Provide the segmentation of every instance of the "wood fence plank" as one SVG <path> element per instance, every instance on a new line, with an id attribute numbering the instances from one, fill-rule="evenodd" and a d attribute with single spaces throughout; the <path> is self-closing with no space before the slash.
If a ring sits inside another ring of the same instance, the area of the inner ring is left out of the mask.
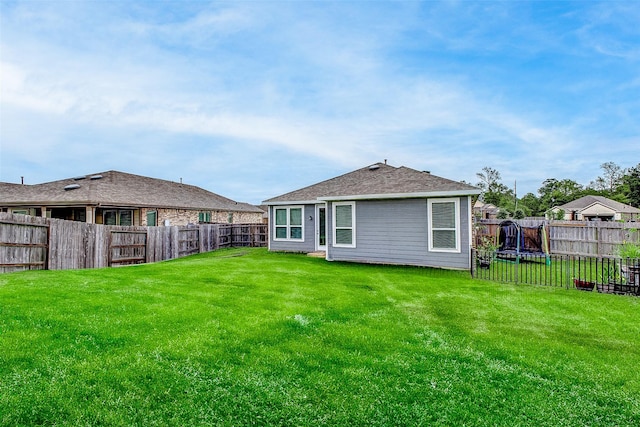
<path id="1" fill-rule="evenodd" d="M 554 254 L 579 255 L 586 255 L 599 257 L 615 255 L 620 244 L 624 241 L 640 242 L 640 233 L 632 231 L 639 227 L 635 223 L 628 222 L 582 221 L 556 221 L 534 220 L 514 220 L 524 226 L 538 226 L 543 223 L 547 224 L 549 231 L 550 252 Z M 475 228 L 477 245 L 484 236 L 494 237 L 501 220 L 478 220 Z"/>
<path id="2" fill-rule="evenodd" d="M 201 224 L 197 226 L 181 227 L 130 227 L 101 225 L 4 213 L 0 213 L 0 273 L 36 268 L 57 270 L 64 269 L 98 268 L 135 262 L 155 262 L 232 246 L 266 246 L 268 229 L 267 224 Z"/>

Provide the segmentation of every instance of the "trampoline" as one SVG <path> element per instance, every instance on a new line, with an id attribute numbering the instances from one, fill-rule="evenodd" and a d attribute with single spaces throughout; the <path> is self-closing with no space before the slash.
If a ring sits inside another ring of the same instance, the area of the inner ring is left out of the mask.
<path id="1" fill-rule="evenodd" d="M 545 224 L 537 226 L 523 226 L 511 220 L 504 220 L 500 224 L 497 230 L 498 248 L 496 252 L 496 258 L 501 260 L 518 262 L 525 261 L 543 261 L 550 266 L 549 246 L 547 230 Z"/>

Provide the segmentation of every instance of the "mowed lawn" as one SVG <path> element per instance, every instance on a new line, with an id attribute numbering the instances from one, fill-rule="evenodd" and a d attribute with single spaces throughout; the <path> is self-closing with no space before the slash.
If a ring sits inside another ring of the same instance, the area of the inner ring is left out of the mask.
<path id="1" fill-rule="evenodd" d="M 640 299 L 556 288 L 506 285 L 470 279 L 469 273 L 431 269 L 333 263 L 300 255 L 270 253 L 263 249 L 230 249 L 157 264 L 98 270 L 26 272 L 0 275 L 0 425 L 125 426 L 270 425 L 315 426 L 423 425 L 430 426 L 640 426 Z"/>

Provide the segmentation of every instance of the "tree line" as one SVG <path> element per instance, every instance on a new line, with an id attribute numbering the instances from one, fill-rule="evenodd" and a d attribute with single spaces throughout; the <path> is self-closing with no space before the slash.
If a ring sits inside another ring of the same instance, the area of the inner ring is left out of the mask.
<path id="1" fill-rule="evenodd" d="M 502 183 L 502 179 L 499 171 L 490 167 L 485 167 L 475 175 L 480 181 L 475 185 L 483 191 L 480 198 L 484 203 L 493 204 L 500 209 L 500 218 L 510 217 L 519 218 L 544 216 L 554 206 L 562 205 L 587 195 L 596 195 L 603 196 L 616 201 L 640 208 L 640 163 L 634 167 L 624 168 L 613 162 L 605 162 L 600 167 L 602 174 L 587 185 L 582 185 L 571 179 L 558 179 L 552 178 L 544 180 L 541 186 L 537 191 L 538 194 L 528 193 L 518 199 L 514 188 L 510 188 Z"/>

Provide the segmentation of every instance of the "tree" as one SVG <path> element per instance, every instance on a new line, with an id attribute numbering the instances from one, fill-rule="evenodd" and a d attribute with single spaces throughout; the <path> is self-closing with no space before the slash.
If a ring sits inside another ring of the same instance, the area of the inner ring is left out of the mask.
<path id="1" fill-rule="evenodd" d="M 518 202 L 518 207 L 524 211 L 525 215 L 530 216 L 540 216 L 544 215 L 544 211 L 540 211 L 539 206 L 540 208 L 540 200 L 532 193 L 526 193 Z"/>
<path id="2" fill-rule="evenodd" d="M 582 196 L 583 190 L 583 186 L 574 181 L 569 179 L 558 180 L 553 178 L 544 181 L 542 186 L 538 190 L 540 197 L 539 210 L 544 213 L 555 206 L 562 205 Z"/>
<path id="3" fill-rule="evenodd" d="M 482 172 L 476 173 L 476 175 L 480 181 L 477 185 L 482 191 L 481 199 L 486 203 L 489 203 L 499 207 L 503 204 L 505 197 L 509 197 L 509 192 L 513 198 L 513 194 L 501 181 L 500 172 L 490 167 L 483 167 Z"/>
<path id="4" fill-rule="evenodd" d="M 629 168 L 626 174 L 623 179 L 627 194 L 626 193 L 628 203 L 635 207 L 640 208 L 640 162 L 638 165 L 632 168 Z"/>
<path id="5" fill-rule="evenodd" d="M 603 174 L 590 183 L 589 187 L 599 191 L 603 191 L 608 192 L 609 195 L 613 195 L 622 183 L 625 175 L 625 170 L 613 162 L 605 162 L 599 166 L 603 170 Z"/>
<path id="6" fill-rule="evenodd" d="M 482 172 L 476 173 L 477 178 L 481 181 L 477 185 L 483 192 L 487 192 L 491 191 L 500 183 L 501 179 L 500 172 L 490 167 L 483 167 Z"/>
<path id="7" fill-rule="evenodd" d="M 504 209 L 500 209 L 497 215 L 496 216 L 497 219 L 506 219 L 510 217 L 511 213 L 508 211 Z"/>
<path id="8" fill-rule="evenodd" d="M 553 213 L 553 219 L 559 220 L 563 220 L 565 216 L 565 212 L 563 209 L 559 209 L 554 215 Z"/>

